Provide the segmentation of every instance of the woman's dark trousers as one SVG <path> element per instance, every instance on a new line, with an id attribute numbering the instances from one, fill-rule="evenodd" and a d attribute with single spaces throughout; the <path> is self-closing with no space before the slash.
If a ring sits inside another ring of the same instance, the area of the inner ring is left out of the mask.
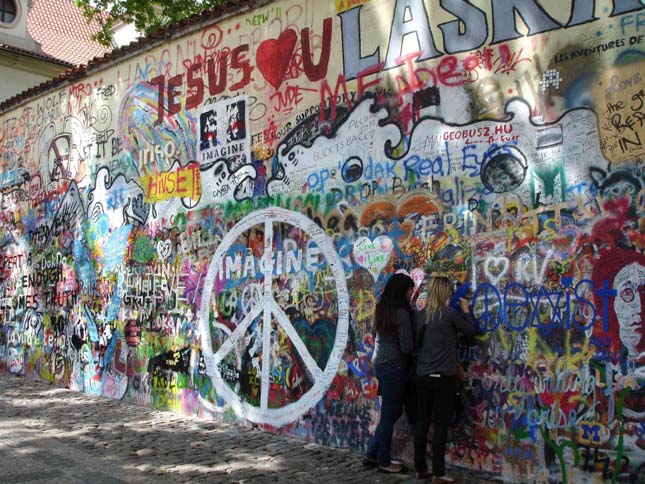
<path id="1" fill-rule="evenodd" d="M 436 476 L 445 476 L 445 452 L 448 431 L 454 410 L 455 396 L 457 385 L 457 375 L 449 376 L 417 376 L 417 411 L 414 433 L 414 459 L 416 471 L 420 473 L 427 471 L 426 454 L 426 446 L 428 429 L 432 420 L 434 423 L 434 430 L 432 438 L 432 473 Z"/>

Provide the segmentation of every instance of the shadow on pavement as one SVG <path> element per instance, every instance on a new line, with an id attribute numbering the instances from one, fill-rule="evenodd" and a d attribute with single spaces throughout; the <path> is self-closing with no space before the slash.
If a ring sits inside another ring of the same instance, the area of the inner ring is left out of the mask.
<path id="1" fill-rule="evenodd" d="M 174 413 L 158 411 L 142 405 L 83 394 L 14 376 L 0 373 L 0 482 L 74 483 L 78 482 L 105 483 L 136 482 L 146 483 L 197 482 L 202 481 L 228 483 L 299 482 L 306 483 L 386 483 L 419 482 L 412 471 L 401 475 L 381 474 L 361 464 L 362 456 L 350 450 L 331 448 L 224 422 L 186 417 Z M 469 484 L 501 482 L 455 470 L 450 474 Z"/>

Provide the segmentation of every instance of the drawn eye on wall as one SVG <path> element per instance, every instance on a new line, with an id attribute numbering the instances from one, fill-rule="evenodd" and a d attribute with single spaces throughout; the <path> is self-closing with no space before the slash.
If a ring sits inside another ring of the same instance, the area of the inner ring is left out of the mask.
<path id="1" fill-rule="evenodd" d="M 511 191 L 516 189 L 522 184 L 525 179 L 528 165 L 525 155 L 518 148 L 511 146 L 504 145 L 490 151 L 490 159 L 482 169 L 481 176 L 482 182 L 486 188 L 495 193 L 502 193 Z"/>
<path id="2" fill-rule="evenodd" d="M 634 299 L 634 292 L 633 288 L 629 287 L 624 287 L 620 292 L 620 297 L 626 302 L 632 302 Z"/>
<path id="3" fill-rule="evenodd" d="M 215 179 L 219 179 L 224 180 L 228 177 L 228 170 L 226 166 L 225 162 L 219 162 L 214 169 L 213 174 Z"/>
<path id="4" fill-rule="evenodd" d="M 343 180 L 347 183 L 353 183 L 359 180 L 363 173 L 363 164 L 362 160 L 358 157 L 352 156 L 345 161 L 342 167 L 342 172 L 341 172 Z"/>

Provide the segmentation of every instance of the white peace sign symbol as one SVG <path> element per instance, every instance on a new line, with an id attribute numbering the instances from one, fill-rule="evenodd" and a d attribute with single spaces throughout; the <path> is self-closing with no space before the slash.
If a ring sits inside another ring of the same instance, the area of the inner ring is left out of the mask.
<path id="1" fill-rule="evenodd" d="M 224 237 L 214 254 L 204 281 L 199 324 L 203 355 L 207 373 L 211 379 L 218 395 L 222 397 L 239 416 L 256 423 L 268 423 L 275 426 L 282 426 L 297 419 L 322 398 L 335 376 L 347 342 L 349 318 L 349 298 L 344 271 L 331 239 L 317 224 L 302 214 L 279 208 L 268 208 L 253 212 L 242 219 Z M 286 223 L 303 230 L 318 247 L 327 260 L 333 274 L 336 285 L 338 315 L 334 343 L 325 367 L 321 369 L 298 334 L 288 317 L 275 300 L 272 292 L 273 272 L 273 223 Z M 216 279 L 228 250 L 236 241 L 240 235 L 258 225 L 264 225 L 264 264 L 263 270 L 264 282 L 261 303 L 249 309 L 234 331 L 225 331 L 228 337 L 217 350 L 213 353 L 210 325 L 210 305 Z M 289 338 L 304 364 L 313 385 L 299 400 L 278 408 L 268 408 L 271 362 L 271 323 L 272 315 Z M 263 319 L 262 330 L 262 350 L 260 408 L 241 399 L 223 378 L 217 367 L 235 347 L 237 340 L 243 337 L 251 324 L 261 314 Z"/>
<path id="2" fill-rule="evenodd" d="M 242 311 L 245 315 L 249 313 L 258 302 L 262 301 L 263 294 L 263 287 L 258 284 L 252 284 L 244 288 L 241 299 L 242 307 Z"/>

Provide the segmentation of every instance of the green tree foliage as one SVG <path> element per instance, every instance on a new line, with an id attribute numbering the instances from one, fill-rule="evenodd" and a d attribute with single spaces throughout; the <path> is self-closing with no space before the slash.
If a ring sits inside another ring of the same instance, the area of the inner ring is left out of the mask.
<path id="1" fill-rule="evenodd" d="M 133 23 L 138 31 L 147 34 L 178 21 L 225 3 L 226 0 L 119 0 L 115 1 L 101 0 L 75 0 L 76 5 L 82 9 L 85 17 L 90 21 L 95 20 L 101 26 L 101 30 L 94 36 L 95 40 L 106 46 L 110 46 L 112 39 L 112 28 L 120 22 Z"/>

